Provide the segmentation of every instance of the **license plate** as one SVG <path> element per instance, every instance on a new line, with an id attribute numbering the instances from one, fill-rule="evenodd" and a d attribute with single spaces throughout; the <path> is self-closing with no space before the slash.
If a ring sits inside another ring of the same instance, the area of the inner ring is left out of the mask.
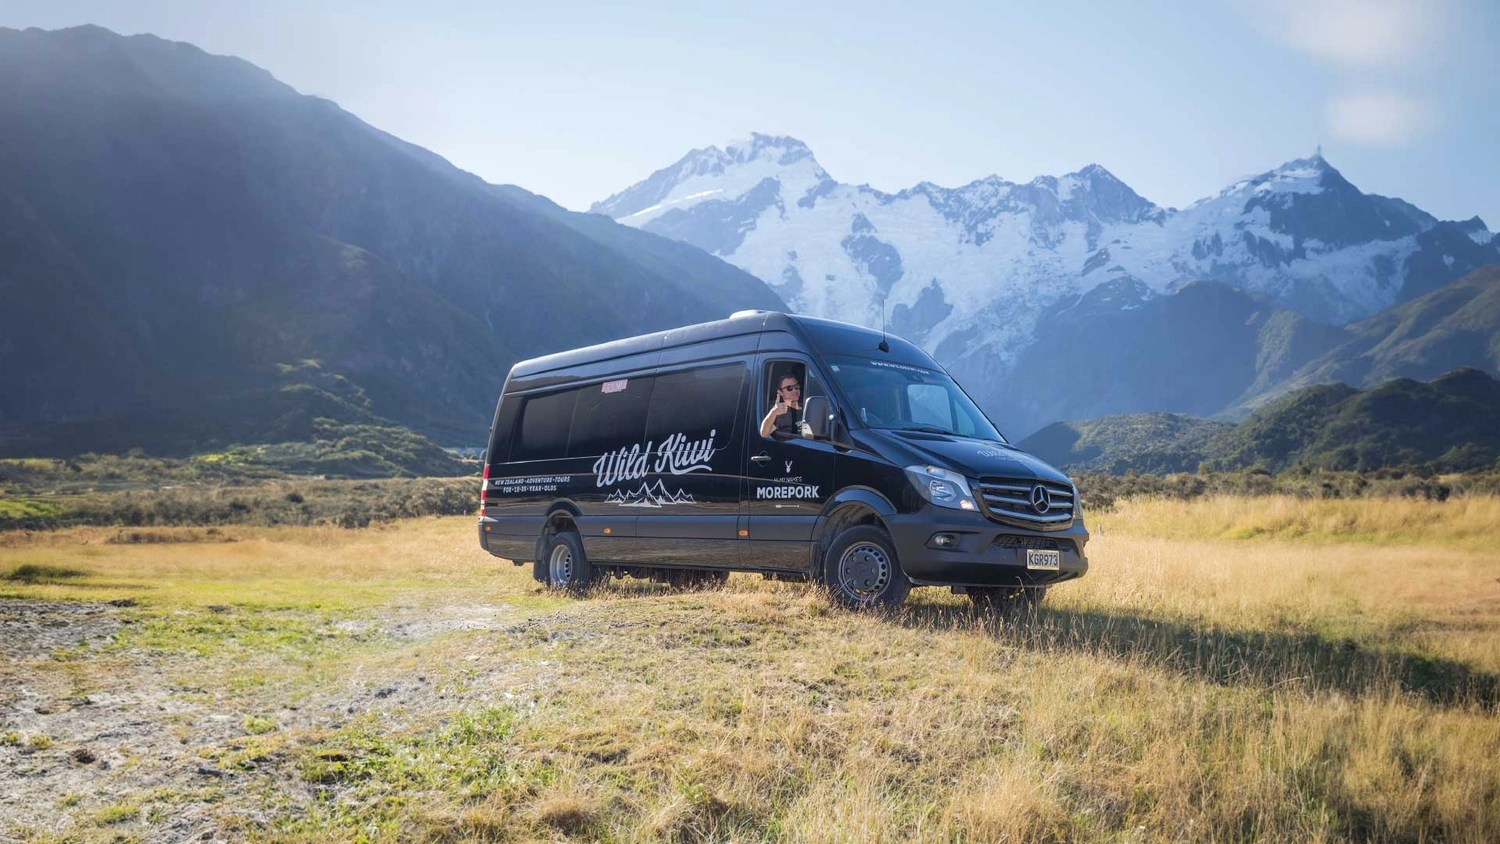
<path id="1" fill-rule="evenodd" d="M 1026 565 L 1028 569 L 1053 570 L 1059 570 L 1061 559 L 1060 551 L 1054 550 L 1048 550 L 1026 549 Z"/>

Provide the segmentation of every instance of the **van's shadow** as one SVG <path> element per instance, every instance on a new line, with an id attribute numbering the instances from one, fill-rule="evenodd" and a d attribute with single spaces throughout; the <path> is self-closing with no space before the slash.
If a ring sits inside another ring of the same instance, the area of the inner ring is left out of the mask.
<path id="1" fill-rule="evenodd" d="M 1362 648 L 1351 640 L 1326 638 L 1317 634 L 1199 627 L 1126 613 L 1044 608 L 1029 616 L 1003 620 L 979 618 L 969 607 L 949 605 L 909 605 L 894 617 L 897 622 L 912 628 L 981 630 L 1025 649 L 1099 654 L 1123 660 L 1137 660 L 1162 669 L 1224 685 L 1277 685 L 1330 689 L 1357 696 L 1388 688 L 1393 681 L 1405 690 L 1442 705 L 1478 704 L 1492 710 L 1500 699 L 1500 675 L 1479 671 L 1453 660 Z"/>

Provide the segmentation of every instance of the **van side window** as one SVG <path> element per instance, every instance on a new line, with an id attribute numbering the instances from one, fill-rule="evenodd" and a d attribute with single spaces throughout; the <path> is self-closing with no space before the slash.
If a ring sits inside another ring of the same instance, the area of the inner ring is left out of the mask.
<path id="1" fill-rule="evenodd" d="M 595 457 L 642 441 L 654 380 L 649 376 L 634 378 L 621 378 L 581 388 L 573 417 L 567 452 L 569 457 Z"/>
<path id="2" fill-rule="evenodd" d="M 776 438 L 803 437 L 802 411 L 806 398 L 827 395 L 815 373 L 801 361 L 772 361 L 767 363 L 765 384 L 768 394 L 762 397 L 759 411 L 761 415 L 760 434 Z M 788 406 L 785 413 L 775 413 L 778 401 Z"/>
<path id="3" fill-rule="evenodd" d="M 516 424 L 520 416 L 520 411 L 526 400 L 519 396 L 503 397 L 500 404 L 494 431 L 490 439 L 491 445 L 485 452 L 485 459 L 488 464 L 502 464 L 509 460 L 517 430 Z"/>
<path id="4" fill-rule="evenodd" d="M 659 445 L 673 434 L 684 433 L 692 440 L 702 439 L 714 430 L 716 447 L 722 447 L 733 435 L 746 367 L 743 363 L 730 364 L 659 374 L 651 400 L 645 440 Z"/>
<path id="5" fill-rule="evenodd" d="M 565 457 L 567 451 L 568 433 L 579 390 L 568 390 L 560 393 L 526 397 L 523 407 L 519 435 L 512 447 L 510 460 L 515 461 L 554 459 Z"/>

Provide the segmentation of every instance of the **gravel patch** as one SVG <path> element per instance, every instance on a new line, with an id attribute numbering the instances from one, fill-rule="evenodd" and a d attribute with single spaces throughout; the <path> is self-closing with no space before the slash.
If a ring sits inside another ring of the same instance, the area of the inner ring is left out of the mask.
<path id="1" fill-rule="evenodd" d="M 107 825 L 139 841 L 215 840 L 235 811 L 235 789 L 253 792 L 255 772 L 224 769 L 211 758 L 213 750 L 258 732 L 338 729 L 354 717 L 374 713 L 394 729 L 437 711 L 451 711 L 516 696 L 508 664 L 491 645 L 519 620 L 516 608 L 499 605 L 385 608 L 342 625 L 391 647 L 352 657 L 316 687 L 279 681 L 237 690 L 226 688 L 223 675 L 266 670 L 280 679 L 287 669 L 272 656 L 235 667 L 191 656 L 137 651 L 105 653 L 130 620 L 126 607 L 100 603 L 0 601 L 0 785 L 0 841 L 23 840 L 40 834 L 63 836 L 100 825 L 99 811 L 120 805 L 118 795 L 175 794 L 178 799 L 159 808 L 156 817 L 125 818 Z M 496 632 L 494 639 L 477 638 L 475 652 L 455 660 L 449 653 L 430 653 L 426 643 L 446 633 Z M 260 729 L 252 719 L 265 719 L 271 726 Z"/>

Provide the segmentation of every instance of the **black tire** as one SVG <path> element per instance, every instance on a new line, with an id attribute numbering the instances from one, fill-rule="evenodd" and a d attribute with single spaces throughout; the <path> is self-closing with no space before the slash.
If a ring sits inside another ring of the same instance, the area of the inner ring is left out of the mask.
<path id="1" fill-rule="evenodd" d="M 544 559 L 539 562 L 546 577 L 545 583 L 549 588 L 577 595 L 585 593 L 597 580 L 594 569 L 588 562 L 580 539 L 577 534 L 570 531 L 562 531 L 552 536 L 547 545 Z"/>
<path id="2" fill-rule="evenodd" d="M 850 609 L 893 608 L 904 602 L 913 585 L 901 569 L 894 544 L 885 528 L 873 525 L 856 525 L 843 531 L 836 536 L 825 557 L 823 567 L 823 581 L 833 600 Z"/>
<path id="3" fill-rule="evenodd" d="M 982 615 L 1015 618 L 1034 616 L 1041 604 L 1046 592 L 1046 587 L 969 587 L 968 594 L 976 612 Z"/>

